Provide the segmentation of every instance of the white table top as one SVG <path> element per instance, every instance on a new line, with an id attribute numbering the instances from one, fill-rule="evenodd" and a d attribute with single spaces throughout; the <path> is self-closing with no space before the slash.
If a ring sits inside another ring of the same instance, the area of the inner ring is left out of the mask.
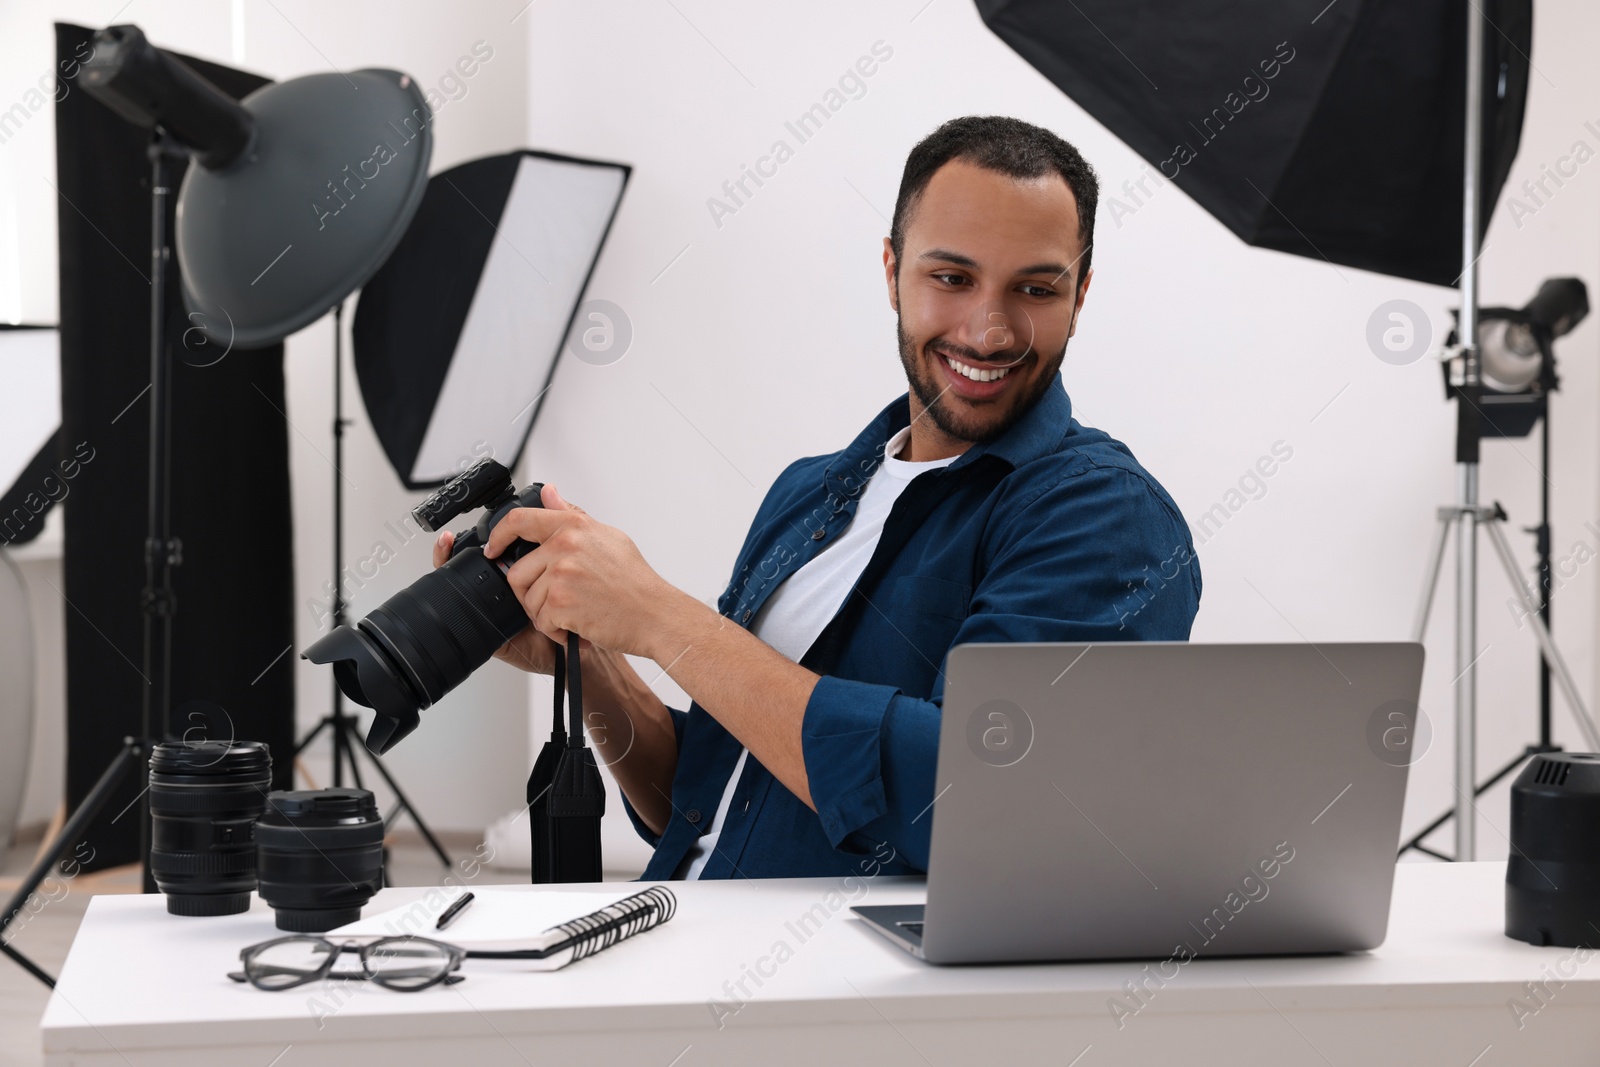
<path id="1" fill-rule="evenodd" d="M 358 983 L 337 983 L 343 1002 L 314 1007 L 317 985 L 271 994 L 227 980 L 242 946 L 280 935 L 260 898 L 243 916 L 202 919 L 169 917 L 160 896 L 101 896 L 92 901 L 42 1021 L 43 1047 L 54 1063 L 82 1054 L 225 1045 L 280 1045 L 483 1034 L 488 1020 L 503 1035 L 681 1029 L 689 1040 L 715 1041 L 723 1029 L 837 1025 L 915 1026 L 917 1022 L 1077 1017 L 1087 1033 L 1117 1032 L 1107 1001 L 1141 976 L 1142 962 L 940 968 L 922 963 L 888 943 L 849 912 L 850 904 L 918 902 L 925 896 L 920 878 L 803 879 L 670 883 L 679 907 L 671 922 L 557 972 L 529 973 L 469 959 L 460 985 L 405 995 Z M 1572 968 L 1570 949 L 1538 948 L 1508 939 L 1502 932 L 1504 864 L 1399 864 L 1388 939 L 1374 952 L 1347 956 L 1195 960 L 1155 995 L 1148 1010 L 1163 1013 L 1269 1011 L 1284 1017 L 1297 1011 L 1471 1010 L 1477 1033 L 1460 1037 L 1464 1047 L 1517 1038 L 1508 998 L 1525 995 L 1525 982 L 1549 979 L 1558 963 L 1570 978 L 1558 993 L 1563 1016 L 1600 1037 L 1600 962 Z M 426 889 L 386 889 L 365 909 L 368 914 L 421 897 Z M 530 891 L 615 889 L 620 897 L 643 887 L 637 882 L 525 888 Z M 808 910 L 816 917 L 808 930 L 797 925 Z"/>

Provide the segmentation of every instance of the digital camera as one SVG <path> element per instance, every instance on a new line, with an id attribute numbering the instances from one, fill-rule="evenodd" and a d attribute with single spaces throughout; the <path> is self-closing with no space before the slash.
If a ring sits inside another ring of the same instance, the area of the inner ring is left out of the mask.
<path id="1" fill-rule="evenodd" d="M 301 656 L 314 663 L 332 663 L 337 684 L 348 699 L 377 712 L 364 744 L 372 753 L 383 754 L 420 725 L 420 713 L 462 682 L 507 641 L 531 624 L 505 576 L 512 565 L 538 545 L 518 539 L 492 561 L 482 554 L 492 530 L 513 508 L 541 506 L 542 482 L 517 491 L 505 466 L 486 457 L 438 490 L 411 512 L 423 529 L 432 532 L 469 510 L 486 509 L 473 527 L 456 535 L 450 560 L 395 594 L 355 624 L 340 625 L 307 648 Z"/>

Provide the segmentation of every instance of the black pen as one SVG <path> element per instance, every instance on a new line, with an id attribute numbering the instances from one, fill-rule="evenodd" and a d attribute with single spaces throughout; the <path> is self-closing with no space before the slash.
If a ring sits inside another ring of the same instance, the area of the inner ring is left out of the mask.
<path id="1" fill-rule="evenodd" d="M 439 917 L 436 924 L 436 929 L 442 930 L 462 912 L 473 900 L 475 895 L 471 892 L 467 892 L 451 904 Z"/>

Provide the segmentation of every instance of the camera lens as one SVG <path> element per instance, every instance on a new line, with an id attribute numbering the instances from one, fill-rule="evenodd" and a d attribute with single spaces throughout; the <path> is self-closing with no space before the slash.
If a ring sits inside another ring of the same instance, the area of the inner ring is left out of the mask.
<path id="1" fill-rule="evenodd" d="M 169 913 L 187 916 L 232 915 L 248 910 L 257 878 L 253 824 L 263 811 L 271 776 L 269 747 L 259 742 L 200 741 L 156 744 L 150 757 L 151 873 L 159 889 L 166 895 Z"/>
<path id="2" fill-rule="evenodd" d="M 529 626 L 529 620 L 497 564 L 515 560 L 527 548 L 518 544 L 496 561 L 487 560 L 479 547 L 464 548 L 443 565 L 399 591 L 354 626 L 340 626 L 309 647 L 302 655 L 313 663 L 333 663 L 336 682 L 349 699 L 378 712 L 366 740 L 367 748 L 381 755 L 418 726 L 420 709 L 429 707 L 489 660 L 500 646 Z"/>
<path id="3" fill-rule="evenodd" d="M 362 906 L 382 887 L 384 826 L 371 791 L 352 788 L 333 788 L 321 790 L 275 791 L 267 796 L 266 809 L 255 826 L 260 896 L 275 910 L 277 928 L 298 933 L 322 932 L 359 919 Z"/>

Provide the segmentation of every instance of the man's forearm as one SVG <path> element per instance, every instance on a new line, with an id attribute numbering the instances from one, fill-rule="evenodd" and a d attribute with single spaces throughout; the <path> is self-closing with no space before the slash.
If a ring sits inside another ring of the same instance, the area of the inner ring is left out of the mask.
<path id="1" fill-rule="evenodd" d="M 748 748 L 753 755 L 802 802 L 815 809 L 803 757 L 801 727 L 810 696 L 821 676 L 792 661 L 748 631 L 682 591 L 677 591 L 664 606 L 651 656 L 702 707 Z"/>
<path id="2" fill-rule="evenodd" d="M 670 792 L 677 761 L 677 741 L 671 716 L 665 704 L 650 690 L 622 653 L 597 647 L 581 655 L 585 726 L 599 758 L 605 762 L 642 821 L 657 835 L 663 833 L 671 814 Z"/>

